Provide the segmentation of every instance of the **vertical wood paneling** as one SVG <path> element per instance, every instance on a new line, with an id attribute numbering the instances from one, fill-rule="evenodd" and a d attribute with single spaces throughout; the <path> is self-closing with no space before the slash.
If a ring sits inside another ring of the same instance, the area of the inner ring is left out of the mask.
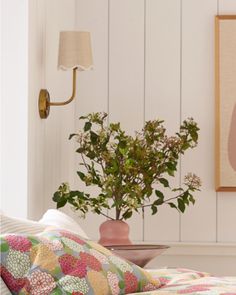
<path id="1" fill-rule="evenodd" d="M 28 140 L 28 74 L 28 48 L 29 44 L 28 31 L 28 1 L 24 0 L 20 2 L 16 0 L 3 0 L 1 3 L 1 13 L 0 17 L 1 25 L 1 69 L 1 95 L 2 99 L 1 104 L 1 149 L 1 160 L 0 170 L 1 186 L 0 190 L 1 198 L 1 209 L 8 214 L 18 217 L 27 217 L 27 208 L 28 204 L 27 193 L 27 184 Z M 18 209 L 20 204 L 21 210 Z"/>
<path id="2" fill-rule="evenodd" d="M 182 241 L 216 241 L 216 194 L 214 190 L 214 69 L 214 16 L 216 13 L 216 0 L 211 0 L 205 1 L 204 4 L 197 0 L 183 0 L 183 38 L 182 67 L 183 71 L 182 82 L 182 112 L 183 118 L 192 117 L 198 122 L 201 130 L 198 147 L 194 151 L 190 151 L 183 159 L 182 164 L 182 176 L 190 171 L 194 172 L 201 177 L 203 184 L 201 193 L 196 194 L 197 201 L 194 207 L 190 208 L 181 218 L 181 237 Z"/>
<path id="3" fill-rule="evenodd" d="M 236 228 L 235 223 L 236 225 L 236 193 L 234 192 L 230 193 L 226 192 L 218 192 L 217 195 L 218 202 L 217 211 L 218 220 L 217 221 L 217 238 L 219 242 L 236 242 Z M 236 14 L 236 1 L 232 0 L 219 0 L 219 9 L 218 14 Z"/>
<path id="4" fill-rule="evenodd" d="M 219 14 L 236 14 L 236 1 L 234 0 L 218 0 L 219 4 Z"/>
<path id="5" fill-rule="evenodd" d="M 99 1 L 93 0 L 77 0 L 76 3 L 76 29 L 82 31 L 89 31 L 91 35 L 92 48 L 94 65 L 94 69 L 91 71 L 80 72 L 78 76 L 78 99 L 76 102 L 76 116 L 93 112 L 108 112 L 108 0 L 103 0 Z M 78 121 L 75 122 L 78 126 Z"/>
<path id="6" fill-rule="evenodd" d="M 51 107 L 50 114 L 48 118 L 43 123 L 45 126 L 45 168 L 45 208 L 55 207 L 55 203 L 52 202 L 52 197 L 61 182 L 73 180 L 74 155 L 73 146 L 68 140 L 69 133 L 74 129 L 74 103 L 72 103 L 64 107 Z M 57 68 L 58 50 L 59 38 L 59 32 L 63 30 L 74 30 L 75 19 L 74 14 L 75 4 L 74 0 L 53 0 L 46 2 L 46 33 L 45 46 L 46 50 L 45 67 L 45 87 L 49 90 L 52 101 L 60 101 L 68 99 L 70 97 L 72 89 L 72 75 L 71 71 L 58 71 Z"/>
<path id="7" fill-rule="evenodd" d="M 45 19 L 45 0 L 33 0 L 29 2 L 29 80 L 29 97 L 28 101 L 29 117 L 28 132 L 29 136 L 28 147 L 28 195 L 30 196 L 28 200 L 28 217 L 34 219 L 40 218 L 44 211 L 44 166 L 44 148 L 45 144 L 44 137 L 44 125 L 38 114 L 38 94 L 43 84 L 45 63 L 44 56 L 44 49 L 45 26 L 46 26 Z"/>
<path id="8" fill-rule="evenodd" d="M 194 207 L 188 209 L 179 222 L 179 215 L 172 210 L 162 208 L 155 217 L 145 211 L 145 241 L 178 241 L 180 235 L 182 241 L 205 242 L 216 241 L 217 237 L 220 242 L 236 242 L 235 221 L 235 193 L 218 193 L 218 199 L 214 190 L 214 35 L 214 16 L 217 12 L 217 2 L 220 14 L 236 14 L 236 0 L 207 0 L 203 4 L 196 0 L 151 0 L 146 1 L 142 0 L 52 0 L 46 2 L 46 40 L 42 41 L 42 33 L 38 27 L 40 38 L 34 41 L 45 45 L 46 56 L 45 65 L 34 65 L 41 67 L 38 72 L 32 75 L 32 79 L 42 79 L 42 66 L 46 66 L 46 78 L 43 86 L 48 88 L 52 100 L 65 99 L 71 94 L 71 72 L 57 72 L 57 56 L 59 31 L 69 29 L 87 30 L 91 32 L 94 61 L 94 71 L 78 72 L 78 91 L 76 101 L 67 107 L 59 108 L 51 108 L 51 114 L 47 120 L 38 122 L 30 131 L 37 155 L 31 167 L 38 166 L 37 179 L 31 188 L 32 193 L 37 190 L 32 206 L 33 216 L 39 216 L 33 206 L 39 195 L 43 195 L 45 211 L 48 207 L 56 207 L 51 201 L 52 195 L 62 181 L 69 181 L 73 187 L 83 189 L 75 173 L 78 160 L 74 150 L 74 143 L 67 140 L 69 134 L 81 127 L 77 120 L 80 115 L 97 111 L 109 111 L 109 121 L 120 121 L 123 127 L 131 134 L 143 126 L 144 119 L 163 118 L 170 134 L 176 131 L 181 119 L 192 116 L 199 123 L 201 130 L 198 148 L 188 152 L 182 159 L 182 176 L 189 171 L 195 172 L 203 179 L 203 186 Z M 105 219 L 90 213 L 87 219 L 79 222 L 93 239 L 98 238 L 98 226 Z M 131 220 L 132 240 L 142 240 L 142 216 L 135 216 Z M 36 103 L 31 103 L 35 114 L 29 117 L 37 116 Z M 41 164 L 43 144 L 44 140 L 44 164 Z M 36 84 L 31 94 L 38 92 Z M 40 176 L 45 171 L 44 184 Z M 40 56 L 43 50 L 35 48 Z M 68 206 L 65 211 L 73 215 Z M 146 3 L 146 24 L 145 21 L 145 1 Z M 181 1 L 183 8 L 181 20 Z M 33 130 L 37 130 L 37 135 L 33 134 Z"/>
<path id="9" fill-rule="evenodd" d="M 110 121 L 120 121 L 122 126 L 131 134 L 136 130 L 142 128 L 143 124 L 143 108 L 144 70 L 144 0 L 113 0 L 110 4 L 110 78 Z"/>
<path id="10" fill-rule="evenodd" d="M 229 193 L 230 192 L 226 193 L 217 193 L 219 194 L 218 199 L 218 212 L 217 217 L 218 215 L 217 225 L 218 235 L 217 233 L 218 242 L 236 242 L 236 194 L 235 192 Z"/>
<path id="11" fill-rule="evenodd" d="M 110 27 L 109 42 L 110 46 L 109 59 L 109 88 L 110 92 L 109 101 L 109 118 L 111 122 L 121 122 L 121 126 L 126 129 L 128 133 L 133 134 L 135 130 L 141 129 L 143 125 L 144 101 L 144 14 L 144 0 L 112 0 L 110 3 Z M 129 223 L 131 227 L 131 238 L 134 240 L 142 240 L 142 222 L 141 215 L 134 215 Z"/>
<path id="12" fill-rule="evenodd" d="M 78 119 L 81 115 L 85 115 L 92 112 L 107 112 L 108 108 L 108 0 L 103 0 L 99 1 L 93 0 L 76 0 L 76 30 L 89 31 L 91 34 L 91 38 L 94 63 L 94 69 L 91 71 L 79 72 L 78 79 L 78 92 L 76 104 L 76 115 L 75 120 L 76 128 L 82 128 L 81 124 Z M 99 237 L 99 233 L 98 229 L 100 224 L 105 221 L 104 217 L 92 213 L 87 215 L 85 220 L 79 220 L 79 222 L 91 238 L 96 239 Z M 79 178 L 76 174 L 76 170 L 74 170 L 74 184 L 77 189 L 84 190 L 91 193 L 92 197 L 99 191 L 95 188 L 84 187 Z M 80 162 L 78 154 L 76 157 L 76 163 Z"/>
<path id="13" fill-rule="evenodd" d="M 180 1 L 164 0 L 152 0 L 147 2 L 146 29 L 146 78 L 145 119 L 147 120 L 159 118 L 165 120 L 165 125 L 169 134 L 173 134 L 178 131 L 180 116 L 180 34 Z M 162 206 L 156 216 L 152 216 L 150 212 L 146 210 L 145 215 L 145 241 L 151 241 L 155 240 L 164 241 L 177 241 L 179 238 L 179 214 L 172 209 Z M 173 184 L 178 186 L 179 178 L 178 173 Z"/>

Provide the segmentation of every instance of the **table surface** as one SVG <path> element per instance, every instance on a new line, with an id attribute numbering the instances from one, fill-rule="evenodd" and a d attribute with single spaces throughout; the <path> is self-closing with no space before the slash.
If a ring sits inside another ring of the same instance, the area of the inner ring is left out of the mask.
<path id="1" fill-rule="evenodd" d="M 144 267 L 148 262 L 154 258 L 159 255 L 167 249 L 170 247 L 166 245 L 152 244 L 133 244 L 129 245 L 112 245 L 104 246 L 119 256 L 136 264 L 142 267 Z"/>
<path id="2" fill-rule="evenodd" d="M 111 250 L 144 250 L 164 249 L 168 249 L 170 247 L 166 245 L 154 244 L 132 244 L 130 245 L 110 245 L 104 246 L 107 248 Z"/>

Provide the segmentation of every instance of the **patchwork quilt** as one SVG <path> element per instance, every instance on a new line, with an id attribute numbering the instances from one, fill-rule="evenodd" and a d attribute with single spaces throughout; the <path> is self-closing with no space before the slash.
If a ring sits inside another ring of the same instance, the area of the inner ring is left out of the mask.
<path id="1" fill-rule="evenodd" d="M 180 269 L 165 269 L 149 270 L 150 274 L 160 280 L 162 284 L 161 288 L 154 291 L 148 292 L 142 292 L 141 295 L 175 295 L 180 294 L 203 295 L 236 295 L 236 277 L 214 277 L 207 273 L 195 271 L 184 269 L 178 268 Z"/>

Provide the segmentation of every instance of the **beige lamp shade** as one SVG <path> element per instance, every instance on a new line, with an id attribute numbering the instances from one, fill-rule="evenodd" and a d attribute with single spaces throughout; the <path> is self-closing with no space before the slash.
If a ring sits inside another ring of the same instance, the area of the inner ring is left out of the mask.
<path id="1" fill-rule="evenodd" d="M 70 70 L 76 68 L 81 71 L 86 70 L 92 69 L 93 65 L 92 51 L 91 46 L 90 33 L 81 31 L 64 31 L 60 33 L 59 49 L 58 62 L 58 69 L 66 70 Z"/>

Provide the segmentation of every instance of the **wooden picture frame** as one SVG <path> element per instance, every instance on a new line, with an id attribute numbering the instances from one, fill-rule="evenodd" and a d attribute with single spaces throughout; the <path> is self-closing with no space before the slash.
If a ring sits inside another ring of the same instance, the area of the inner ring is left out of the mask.
<path id="1" fill-rule="evenodd" d="M 216 97 L 215 116 L 215 161 L 216 165 L 215 170 L 215 181 L 216 191 L 236 191 L 236 15 L 220 15 L 215 17 L 215 93 Z"/>

